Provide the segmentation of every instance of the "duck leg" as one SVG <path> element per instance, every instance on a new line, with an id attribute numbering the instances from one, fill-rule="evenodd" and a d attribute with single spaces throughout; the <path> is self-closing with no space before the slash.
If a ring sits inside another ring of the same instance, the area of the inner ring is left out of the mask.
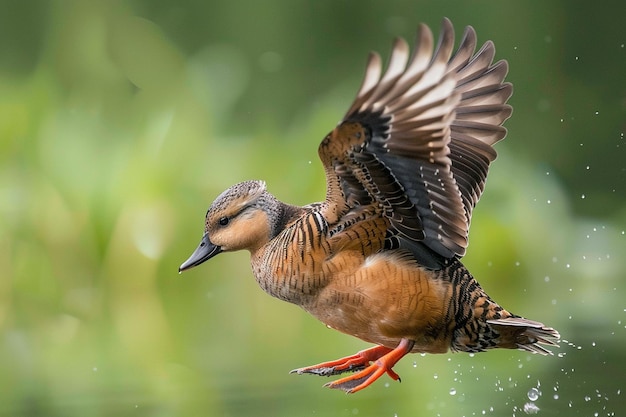
<path id="1" fill-rule="evenodd" d="M 297 369 L 290 372 L 299 374 L 308 373 L 317 375 L 328 376 L 350 371 L 360 371 L 351 375 L 326 384 L 323 386 L 335 389 L 340 389 L 349 393 L 353 393 L 367 387 L 386 372 L 392 379 L 400 381 L 399 375 L 392 370 L 393 366 L 413 348 L 414 341 L 407 339 L 402 339 L 397 347 L 393 349 L 382 346 L 378 346 L 361 351 L 354 355 L 346 357 L 333 361 L 321 363 L 317 365 Z"/>
<path id="2" fill-rule="evenodd" d="M 393 349 L 382 346 L 376 346 L 371 348 L 360 351 L 353 355 L 345 357 L 332 361 L 324 362 L 319 364 L 292 370 L 290 373 L 305 374 L 311 374 L 323 376 L 329 376 L 336 375 L 347 372 L 362 370 L 372 362 L 382 357 Z"/>

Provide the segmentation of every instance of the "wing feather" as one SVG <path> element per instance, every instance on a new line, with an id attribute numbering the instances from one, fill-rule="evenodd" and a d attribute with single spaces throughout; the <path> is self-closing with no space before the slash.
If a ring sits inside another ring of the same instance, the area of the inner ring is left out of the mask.
<path id="1" fill-rule="evenodd" d="M 408 44 L 402 39 L 395 40 L 387 68 L 383 73 L 380 55 L 370 53 L 364 78 L 355 99 L 341 122 L 320 144 L 319 153 L 327 174 L 327 196 L 324 205 L 325 214 L 331 223 L 354 217 L 351 213 L 369 205 L 388 221 L 387 246 L 408 249 L 419 262 L 428 267 L 443 266 L 446 259 L 460 257 L 465 253 L 472 211 L 482 193 L 489 165 L 497 157 L 492 145 L 505 137 L 507 131 L 502 125 L 513 110 L 506 102 L 512 93 L 512 85 L 504 82 L 508 69 L 506 61 L 493 62 L 495 51 L 494 43 L 487 41 L 476 53 L 477 37 L 472 27 L 466 27 L 458 49 L 454 52 L 454 31 L 450 21 L 445 18 L 436 48 L 432 33 L 423 23 L 418 29 L 416 45 L 411 56 Z"/>

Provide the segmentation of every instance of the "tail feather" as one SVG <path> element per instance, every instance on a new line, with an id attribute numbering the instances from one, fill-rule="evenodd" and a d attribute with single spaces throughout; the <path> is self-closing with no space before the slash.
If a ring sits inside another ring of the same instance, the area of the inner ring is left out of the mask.
<path id="1" fill-rule="evenodd" d="M 543 355 L 553 355 L 553 353 L 539 344 L 517 344 L 517 348 L 520 350 Z"/>
<path id="2" fill-rule="evenodd" d="M 559 347 L 560 333 L 551 327 L 545 327 L 543 323 L 538 322 L 515 316 L 506 318 L 486 321 L 490 324 L 498 326 L 508 327 L 512 330 L 515 328 L 523 328 L 523 331 L 505 331 L 501 332 L 501 337 L 510 338 L 511 347 L 516 347 L 521 350 L 544 355 L 552 355 L 552 352 L 541 345 L 555 346 Z"/>

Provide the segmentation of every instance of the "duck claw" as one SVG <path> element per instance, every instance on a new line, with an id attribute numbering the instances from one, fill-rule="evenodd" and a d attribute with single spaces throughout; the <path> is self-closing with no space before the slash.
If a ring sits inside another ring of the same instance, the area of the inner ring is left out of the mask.
<path id="1" fill-rule="evenodd" d="M 355 393 L 365 388 L 370 385 L 387 371 L 386 369 L 381 367 L 377 364 L 373 364 L 361 371 L 352 375 L 325 384 L 324 387 L 342 390 L 348 393 Z M 400 380 L 400 377 L 394 379 Z"/>
<path id="2" fill-rule="evenodd" d="M 347 372 L 355 372 L 363 370 L 372 362 L 380 358 L 391 351 L 392 349 L 381 346 L 375 346 L 352 355 L 332 361 L 324 362 L 319 364 L 292 370 L 290 373 L 303 374 L 311 374 L 321 376 L 327 376 L 338 375 Z"/>
<path id="3" fill-rule="evenodd" d="M 378 346 L 358 352 L 357 354 L 332 361 L 293 370 L 289 373 L 306 374 L 312 374 L 322 376 L 326 376 L 337 375 L 346 372 L 355 372 L 354 374 L 325 384 L 324 387 L 343 390 L 347 393 L 353 393 L 361 390 L 370 385 L 380 377 L 386 373 L 394 380 L 401 381 L 399 375 L 391 369 L 406 353 L 410 352 L 413 346 L 414 342 L 404 338 L 394 350 L 383 346 Z"/>
<path id="4" fill-rule="evenodd" d="M 328 376 L 339 375 L 348 372 L 355 372 L 360 370 L 365 369 L 365 365 L 350 365 L 347 367 L 340 367 L 334 366 L 326 367 L 321 364 L 308 367 L 300 368 L 290 371 L 290 373 L 303 374 L 310 374 L 320 376 Z"/>

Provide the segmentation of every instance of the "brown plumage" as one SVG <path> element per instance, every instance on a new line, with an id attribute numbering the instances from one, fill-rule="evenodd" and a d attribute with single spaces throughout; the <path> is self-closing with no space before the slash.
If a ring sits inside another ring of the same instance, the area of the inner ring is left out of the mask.
<path id="1" fill-rule="evenodd" d="M 508 69 L 506 61 L 493 62 L 495 50 L 490 40 L 476 52 L 476 32 L 468 26 L 458 49 L 453 54 L 454 32 L 450 21 L 445 18 L 439 44 L 433 53 L 433 33 L 421 24 L 413 56 L 405 40 L 396 39 L 386 72 L 381 76 L 381 59 L 376 53 L 370 56 L 364 80 L 355 100 L 339 125 L 320 143 L 319 153 L 328 181 L 325 201 L 298 208 L 278 201 L 266 189 L 264 181 L 248 181 L 230 187 L 213 202 L 206 215 L 205 232 L 200 245 L 179 270 L 189 269 L 224 251 L 249 249 L 254 276 L 262 289 L 273 296 L 300 306 L 330 327 L 378 345 L 346 358 L 294 370 L 298 373 L 333 375 L 348 371 L 358 372 L 326 385 L 352 392 L 363 389 L 384 373 L 399 379 L 391 367 L 408 352 L 443 353 L 449 351 L 479 352 L 492 348 L 516 348 L 540 354 L 551 353 L 541 345 L 557 345 L 559 332 L 540 323 L 511 314 L 489 298 L 459 259 L 465 254 L 472 211 L 483 190 L 489 164 L 497 157 L 492 145 L 505 137 L 507 131 L 501 126 L 513 111 L 506 102 L 512 93 L 512 85 L 503 81 Z"/>

